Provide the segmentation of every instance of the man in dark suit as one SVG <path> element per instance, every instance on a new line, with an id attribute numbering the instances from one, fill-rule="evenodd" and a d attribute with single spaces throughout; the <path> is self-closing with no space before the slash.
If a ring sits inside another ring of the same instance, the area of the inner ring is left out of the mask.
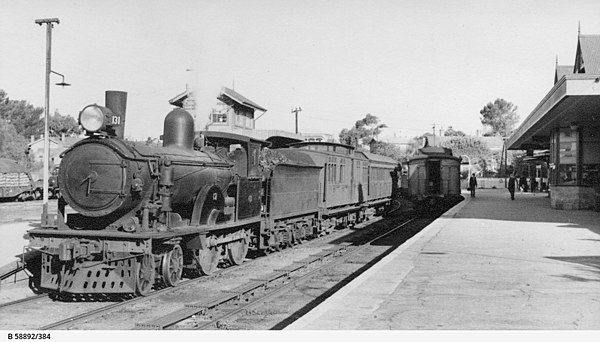
<path id="1" fill-rule="evenodd" d="M 475 191 L 477 187 L 477 180 L 475 176 L 475 173 L 473 173 L 469 181 L 469 188 L 471 193 L 471 197 L 475 197 Z"/>

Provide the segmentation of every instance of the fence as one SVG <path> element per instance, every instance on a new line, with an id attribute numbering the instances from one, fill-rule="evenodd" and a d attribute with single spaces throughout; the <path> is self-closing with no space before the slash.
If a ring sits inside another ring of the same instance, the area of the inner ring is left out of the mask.
<path id="1" fill-rule="evenodd" d="M 505 188 L 505 178 L 477 178 L 478 188 L 486 188 L 490 189 L 495 188 Z M 462 179 L 461 182 L 461 189 L 467 189 L 468 187 L 468 179 Z"/>

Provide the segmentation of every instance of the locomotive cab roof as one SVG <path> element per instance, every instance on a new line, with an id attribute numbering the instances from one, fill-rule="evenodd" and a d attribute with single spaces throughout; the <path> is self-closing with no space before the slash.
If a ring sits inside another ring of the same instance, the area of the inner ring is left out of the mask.
<path id="1" fill-rule="evenodd" d="M 261 145 L 261 147 L 271 147 L 271 142 L 253 138 L 248 136 L 231 133 L 227 132 L 211 131 L 202 131 L 201 133 L 205 138 L 207 142 L 211 145 L 227 146 L 233 144 L 250 143 L 256 143 Z"/>

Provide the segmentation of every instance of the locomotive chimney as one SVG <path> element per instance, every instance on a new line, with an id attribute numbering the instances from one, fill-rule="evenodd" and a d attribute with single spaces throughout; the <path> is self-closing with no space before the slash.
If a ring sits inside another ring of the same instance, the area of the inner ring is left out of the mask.
<path id="1" fill-rule="evenodd" d="M 127 92 L 119 91 L 105 91 L 105 106 L 111 110 L 114 114 L 112 118 L 110 123 L 106 123 L 113 128 L 117 137 L 123 140 L 124 136 L 124 130 L 125 126 L 126 112 Z"/>
<path id="2" fill-rule="evenodd" d="M 192 115 L 183 109 L 176 108 L 169 113 L 164 120 L 163 141 L 163 147 L 175 147 L 189 150 L 193 150 L 194 136 L 194 121 Z"/>

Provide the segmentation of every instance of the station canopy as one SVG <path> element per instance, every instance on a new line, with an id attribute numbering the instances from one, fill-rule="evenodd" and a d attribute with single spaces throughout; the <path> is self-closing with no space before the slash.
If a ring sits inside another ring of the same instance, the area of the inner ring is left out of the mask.
<path id="1" fill-rule="evenodd" d="M 507 141 L 507 149 L 518 150 L 532 149 L 537 150 L 549 149 L 551 131 L 557 127 L 583 126 L 587 124 L 600 122 L 600 74 L 567 74 L 560 79 L 515 132 L 510 137 Z"/>

